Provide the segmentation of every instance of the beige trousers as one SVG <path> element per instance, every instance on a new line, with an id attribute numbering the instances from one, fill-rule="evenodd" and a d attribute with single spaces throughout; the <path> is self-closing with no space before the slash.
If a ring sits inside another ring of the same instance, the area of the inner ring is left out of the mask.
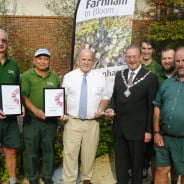
<path id="1" fill-rule="evenodd" d="M 75 119 L 70 117 L 66 124 L 64 126 L 63 142 L 64 146 L 63 168 L 63 176 L 62 176 L 64 184 L 76 184 L 76 182 L 78 174 L 78 167 L 79 169 L 78 162 L 79 153 L 81 150 L 81 162 L 80 177 L 81 181 L 86 180 L 91 180 L 93 172 L 93 167 L 95 159 L 97 147 L 98 147 L 99 139 L 99 123 L 95 120 L 85 120 Z"/>

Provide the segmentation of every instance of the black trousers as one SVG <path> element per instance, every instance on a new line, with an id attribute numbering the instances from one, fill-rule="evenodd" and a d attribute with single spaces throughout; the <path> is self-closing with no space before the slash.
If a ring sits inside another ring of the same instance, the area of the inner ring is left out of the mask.
<path id="1" fill-rule="evenodd" d="M 144 154 L 145 144 L 143 140 L 128 140 L 123 136 L 115 136 L 115 165 L 116 173 L 118 184 L 128 184 L 129 180 L 128 170 L 130 167 L 130 163 L 131 165 L 132 171 L 131 184 L 142 184 L 142 176 L 143 164 L 143 160 Z"/>

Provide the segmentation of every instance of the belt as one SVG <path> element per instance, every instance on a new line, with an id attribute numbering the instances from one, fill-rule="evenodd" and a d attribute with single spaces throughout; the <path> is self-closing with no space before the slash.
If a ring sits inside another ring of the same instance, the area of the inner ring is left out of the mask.
<path id="1" fill-rule="evenodd" d="M 83 119 L 76 117 L 70 116 L 71 118 L 76 119 L 83 121 L 91 120 L 95 120 L 95 118 L 87 119 Z"/>

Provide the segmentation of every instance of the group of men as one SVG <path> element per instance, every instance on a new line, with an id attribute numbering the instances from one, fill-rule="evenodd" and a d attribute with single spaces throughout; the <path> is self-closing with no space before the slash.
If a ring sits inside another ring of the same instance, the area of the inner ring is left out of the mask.
<path id="1" fill-rule="evenodd" d="M 21 84 L 21 93 L 25 110 L 23 124 L 23 153 L 24 171 L 25 175 L 28 179 L 30 184 L 38 184 L 40 177 L 45 184 L 53 184 L 52 178 L 54 167 L 54 145 L 57 128 L 57 118 L 53 117 L 47 118 L 44 112 L 43 88 L 59 88 L 60 84 L 59 77 L 52 71 L 49 68 L 51 54 L 48 49 L 42 48 L 37 50 L 34 55 L 33 67 L 22 74 L 20 83 L 20 74 L 16 62 L 7 56 L 8 40 L 8 34 L 2 29 L 0 29 L 0 84 Z M 99 139 L 99 125 L 96 118 L 102 116 L 109 100 L 105 83 L 105 77 L 92 69 L 95 60 L 93 53 L 87 49 L 83 49 L 80 54 L 78 62 L 79 68 L 67 74 L 64 78 L 62 86 L 65 88 L 66 98 L 67 114 L 59 118 L 62 120 L 67 121 L 64 127 L 63 141 L 64 147 L 63 174 L 63 183 L 75 184 L 78 174 L 78 157 L 80 151 L 81 159 L 81 166 L 80 177 L 83 184 L 91 184 L 92 171 Z M 0 141 L 6 160 L 6 164 L 9 175 L 9 184 L 17 184 L 16 173 L 16 150 L 20 145 L 18 124 L 16 116 L 6 116 L 0 106 Z"/>
<path id="2" fill-rule="evenodd" d="M 94 162 L 99 140 L 99 126 L 97 118 L 104 116 L 113 118 L 113 132 L 115 144 L 115 167 L 117 179 L 117 184 L 127 184 L 131 181 L 132 184 L 141 184 L 143 179 L 143 171 L 148 169 L 150 162 L 153 163 L 152 172 L 155 174 L 153 182 L 156 184 L 168 184 L 168 174 L 172 168 L 177 175 L 172 174 L 172 184 L 177 183 L 177 177 L 181 174 L 181 183 L 184 184 L 184 129 L 182 124 L 184 117 L 182 110 L 184 103 L 182 96 L 184 88 L 184 47 L 179 48 L 175 51 L 170 48 L 163 49 L 161 55 L 161 66 L 152 58 L 154 47 L 151 40 L 147 39 L 142 42 L 140 47 L 133 44 L 127 47 L 125 57 L 128 68 L 124 70 L 117 72 L 115 79 L 112 97 L 108 98 L 105 78 L 103 75 L 92 69 L 95 61 L 93 52 L 88 49 L 84 49 L 80 52 L 78 60 L 78 67 L 74 70 L 65 75 L 61 86 L 65 88 L 67 113 L 59 119 L 65 121 L 64 125 L 63 142 L 64 147 L 63 170 L 63 184 L 76 184 L 79 173 L 82 184 L 91 184 Z M 40 176 L 45 184 L 53 184 L 52 177 L 54 166 L 54 144 L 57 127 L 57 118 L 53 117 L 50 118 L 46 117 L 43 108 L 43 88 L 56 88 L 60 87 L 60 82 L 58 76 L 52 71 L 49 68 L 51 53 L 46 49 L 39 49 L 35 52 L 34 59 L 34 67 L 23 73 L 20 83 L 20 74 L 16 62 L 7 56 L 8 40 L 8 35 L 4 30 L 0 29 L 0 84 L 21 84 L 21 92 L 25 109 L 23 128 L 23 138 L 24 142 L 23 151 L 23 158 L 25 175 L 31 184 L 38 184 Z M 9 182 L 13 184 L 17 183 L 16 174 L 16 148 L 20 147 L 19 134 L 16 116 L 6 116 L 0 106 L 0 142 L 6 159 L 6 166 L 10 177 Z M 151 142 L 153 140 L 155 144 L 155 151 Z M 80 156 L 80 170 L 79 167 L 79 154 Z M 131 179 L 128 171 L 131 170 Z"/>
<path id="3" fill-rule="evenodd" d="M 184 47 L 180 47 L 175 51 L 171 48 L 166 48 L 161 51 L 161 66 L 152 59 L 152 55 L 154 50 L 151 40 L 147 39 L 142 42 L 140 48 L 134 45 L 130 45 L 126 50 L 126 62 L 129 68 L 122 71 L 117 72 L 115 82 L 113 93 L 110 104 L 110 108 L 106 109 L 106 115 L 109 117 L 114 117 L 113 130 L 115 141 L 115 160 L 116 172 L 118 184 L 128 184 L 130 179 L 129 172 L 128 172 L 131 168 L 131 184 L 141 184 L 144 172 L 144 167 L 151 162 L 153 167 L 152 166 L 153 179 L 152 183 L 159 184 L 168 184 L 169 177 L 168 176 L 171 171 L 171 184 L 177 184 L 178 175 L 181 175 L 181 183 L 184 183 L 184 164 L 183 160 L 184 156 L 184 151 L 183 121 L 184 117 L 182 107 L 184 103 L 184 99 L 182 98 L 184 85 L 183 81 L 184 75 Z M 154 142 L 155 146 L 155 152 L 151 143 L 151 138 Z M 158 91 L 158 82 L 159 81 L 160 87 Z"/>

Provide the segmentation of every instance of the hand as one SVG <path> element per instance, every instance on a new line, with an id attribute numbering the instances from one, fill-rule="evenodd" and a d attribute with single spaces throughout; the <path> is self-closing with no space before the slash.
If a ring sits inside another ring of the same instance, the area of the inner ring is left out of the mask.
<path id="1" fill-rule="evenodd" d="M 111 108 L 107 109 L 106 108 L 105 115 L 106 117 L 111 118 L 115 116 L 115 113 L 113 109 Z"/>
<path id="2" fill-rule="evenodd" d="M 151 133 L 147 132 L 145 132 L 144 142 L 147 143 L 149 143 L 151 141 L 152 137 Z"/>
<path id="3" fill-rule="evenodd" d="M 68 115 L 64 115 L 59 118 L 61 121 L 66 121 L 70 118 L 69 117 Z"/>
<path id="4" fill-rule="evenodd" d="M 163 147 L 164 145 L 163 137 L 162 136 L 160 133 L 156 133 L 154 136 L 154 142 L 157 147 Z"/>
<path id="5" fill-rule="evenodd" d="M 0 108 L 0 119 L 5 119 L 6 117 L 2 110 Z"/>
<path id="6" fill-rule="evenodd" d="M 105 114 L 104 112 L 96 112 L 95 115 L 96 118 L 98 118 Z"/>
<path id="7" fill-rule="evenodd" d="M 45 120 L 46 119 L 45 115 L 43 111 L 39 109 L 36 109 L 36 111 L 34 113 L 35 116 L 40 119 Z"/>

